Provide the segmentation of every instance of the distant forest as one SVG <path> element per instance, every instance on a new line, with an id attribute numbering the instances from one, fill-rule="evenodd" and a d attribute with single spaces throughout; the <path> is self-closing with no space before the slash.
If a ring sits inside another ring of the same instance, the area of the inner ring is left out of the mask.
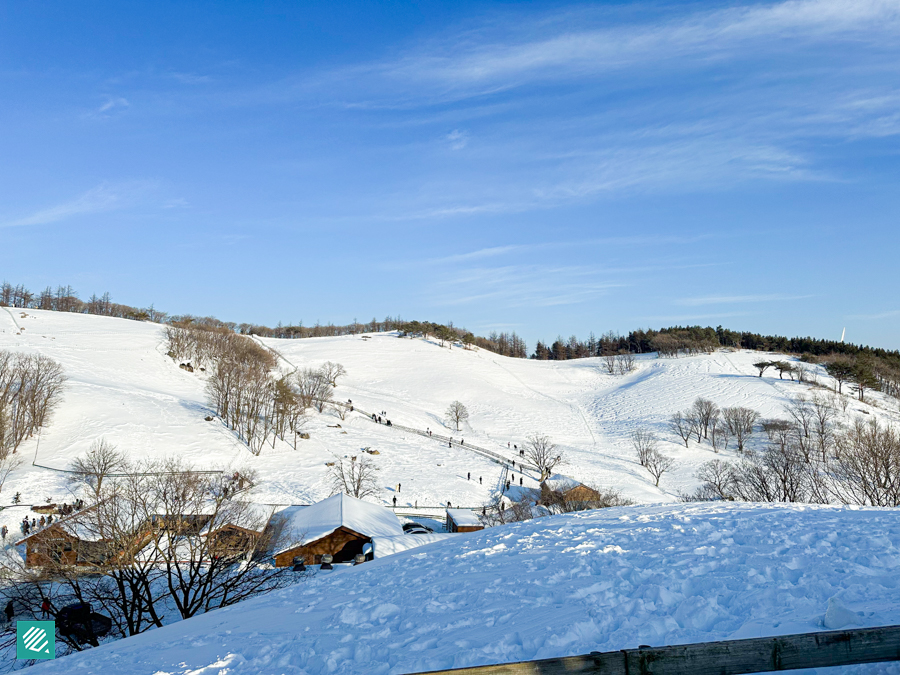
<path id="1" fill-rule="evenodd" d="M 634 330 L 623 336 L 611 331 L 596 338 L 592 332 L 586 340 L 560 337 L 550 345 L 539 340 L 530 358 L 540 360 L 564 360 L 620 354 L 658 353 L 661 358 L 709 352 L 724 347 L 794 354 L 810 361 L 842 356 L 855 361 L 861 358 L 874 372 L 883 390 L 900 391 L 900 351 L 808 337 L 786 337 L 731 330 L 721 327 L 675 326 L 667 328 Z M 467 347 L 476 346 L 504 356 L 529 359 L 527 344 L 514 332 L 493 332 L 486 336 L 477 336 L 464 328 L 425 321 L 407 321 L 397 317 L 338 325 L 332 323 L 307 326 L 302 324 L 269 326 L 222 321 L 211 317 L 168 314 L 153 307 L 139 308 L 113 302 L 108 292 L 82 301 L 71 286 L 48 287 L 36 294 L 22 286 L 4 282 L 0 287 L 0 306 L 92 314 L 175 325 L 202 325 L 226 328 L 240 334 L 291 339 L 396 331 L 405 336 L 431 337 L 440 342 L 461 342 Z"/>
<path id="2" fill-rule="evenodd" d="M 877 348 L 809 337 L 792 337 L 765 335 L 744 331 L 733 331 L 722 327 L 677 326 L 660 329 L 634 330 L 623 336 L 609 331 L 597 339 L 592 332 L 586 341 L 572 336 L 566 340 L 560 337 L 549 346 L 539 340 L 531 358 L 542 360 L 563 360 L 621 353 L 646 353 L 659 352 L 661 356 L 676 356 L 680 354 L 706 353 L 725 347 L 803 355 L 822 356 L 837 354 L 853 356 L 863 353 L 886 360 L 900 368 L 900 351 Z"/>
<path id="3" fill-rule="evenodd" d="M 526 342 L 514 332 L 492 332 L 487 336 L 477 336 L 465 329 L 449 324 L 403 320 L 399 317 L 393 318 L 389 316 L 380 321 L 376 318 L 362 323 L 355 320 L 351 324 L 341 325 L 316 323 L 305 327 L 301 321 L 295 325 L 278 325 L 274 327 L 245 323 L 222 321 L 213 317 L 201 317 L 190 315 L 171 315 L 154 307 L 140 308 L 113 302 L 108 292 L 98 297 L 95 293 L 87 300 L 81 300 L 72 286 L 47 287 L 38 294 L 22 286 L 3 282 L 0 286 L 0 307 L 68 312 L 106 316 L 174 325 L 194 324 L 227 328 L 239 334 L 288 339 L 294 339 L 398 331 L 403 335 L 427 337 L 431 336 L 442 343 L 460 341 L 466 346 L 476 346 L 504 356 L 523 358 L 528 357 Z"/>

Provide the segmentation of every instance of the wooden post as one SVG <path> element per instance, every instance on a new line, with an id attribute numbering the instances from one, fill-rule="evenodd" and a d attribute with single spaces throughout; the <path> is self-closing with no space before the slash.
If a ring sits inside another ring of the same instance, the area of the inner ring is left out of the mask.
<path id="1" fill-rule="evenodd" d="M 742 675 L 750 673 L 837 666 L 900 660 L 900 625 L 874 628 L 821 632 L 661 647 L 646 647 L 615 652 L 596 652 L 586 655 L 495 665 L 436 671 L 429 671 L 428 675 L 571 675 L 580 674 L 603 675 Z"/>

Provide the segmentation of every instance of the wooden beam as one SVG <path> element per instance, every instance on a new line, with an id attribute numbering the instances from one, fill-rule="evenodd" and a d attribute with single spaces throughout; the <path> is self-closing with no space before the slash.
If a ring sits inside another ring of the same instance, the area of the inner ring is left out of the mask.
<path id="1" fill-rule="evenodd" d="M 447 670 L 429 671 L 428 675 L 573 675 L 580 674 L 603 675 L 742 675 L 750 673 L 892 661 L 900 661 L 900 626 L 884 627 L 798 634 L 775 637 L 734 640 L 661 647 L 646 647 L 615 652 L 596 652 L 586 655 Z"/>

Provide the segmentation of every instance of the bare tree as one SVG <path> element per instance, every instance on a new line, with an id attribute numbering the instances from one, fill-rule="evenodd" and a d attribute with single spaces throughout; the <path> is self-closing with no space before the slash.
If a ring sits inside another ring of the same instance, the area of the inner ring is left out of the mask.
<path id="1" fill-rule="evenodd" d="M 832 404 L 827 398 L 816 393 L 811 398 L 811 404 L 813 413 L 814 429 L 817 448 L 823 462 L 826 461 L 832 445 L 834 436 L 834 419 L 836 412 Z"/>
<path id="2" fill-rule="evenodd" d="M 445 413 L 445 416 L 449 423 L 454 424 L 456 431 L 460 431 L 460 426 L 468 420 L 469 416 L 469 412 L 464 404 L 457 400 L 451 403 Z"/>
<path id="3" fill-rule="evenodd" d="M 76 483 L 85 485 L 93 491 L 95 503 L 99 501 L 104 492 L 104 481 L 112 474 L 123 471 L 126 465 L 126 459 L 123 453 L 113 444 L 102 438 L 94 442 L 83 457 L 79 457 L 72 461 L 69 469 L 72 473 L 71 480 Z"/>
<path id="4" fill-rule="evenodd" d="M 581 485 L 578 489 L 565 492 L 557 490 L 542 490 L 540 504 L 546 508 L 552 514 L 569 513 L 618 506 L 631 505 L 632 501 L 622 497 L 619 491 L 612 489 L 603 489 Z"/>
<path id="5" fill-rule="evenodd" d="M 690 438 L 696 433 L 696 420 L 689 415 L 685 415 L 683 412 L 679 411 L 670 415 L 669 422 L 669 428 L 678 436 L 683 440 L 686 448 L 689 447 Z"/>
<path id="6" fill-rule="evenodd" d="M 730 439 L 727 424 L 722 420 L 717 418 L 712 422 L 709 433 L 710 441 L 714 451 L 717 453 L 721 450 L 726 450 Z"/>
<path id="7" fill-rule="evenodd" d="M 331 400 L 333 395 L 333 387 L 321 370 L 308 368 L 297 371 L 295 379 L 300 405 L 306 408 L 313 407 L 321 408 L 320 413 Z"/>
<path id="8" fill-rule="evenodd" d="M 815 410 L 806 397 L 801 395 L 793 398 L 785 408 L 793 423 L 794 441 L 801 452 L 808 462 L 814 449 L 813 431 L 815 416 Z"/>
<path id="9" fill-rule="evenodd" d="M 657 450 L 658 444 L 657 438 L 653 432 L 643 427 L 640 427 L 631 434 L 631 441 L 638 458 L 639 463 L 643 466 L 647 466 L 647 461 L 651 454 Z"/>
<path id="10" fill-rule="evenodd" d="M 776 444 L 781 447 L 787 447 L 791 444 L 795 429 L 793 424 L 787 420 L 779 419 L 766 419 L 761 422 L 761 426 L 767 437 L 770 443 Z"/>
<path id="11" fill-rule="evenodd" d="M 342 364 L 327 361 L 322 365 L 320 369 L 325 379 L 332 387 L 336 387 L 338 378 L 347 375 L 346 370 Z"/>
<path id="12" fill-rule="evenodd" d="M 544 481 L 552 475 L 555 468 L 565 462 L 562 454 L 548 436 L 538 433 L 532 433 L 527 437 L 525 445 L 525 455 L 527 460 L 537 467 L 540 472 L 540 482 Z"/>
<path id="13" fill-rule="evenodd" d="M 701 481 L 701 489 L 698 493 L 710 498 L 727 500 L 732 498 L 734 478 L 734 471 L 732 465 L 721 460 L 715 459 L 700 466 L 696 475 L 697 479 Z"/>
<path id="14" fill-rule="evenodd" d="M 348 463 L 341 459 L 330 468 L 330 475 L 332 487 L 332 494 L 338 494 L 343 493 L 356 498 L 375 497 L 379 496 L 380 492 L 377 481 L 377 474 L 378 468 L 370 458 L 366 457 L 358 458 L 353 456 Z"/>
<path id="15" fill-rule="evenodd" d="M 759 418 L 759 413 L 751 409 L 744 407 L 730 407 L 722 409 L 722 418 L 727 427 L 730 436 L 734 438 L 737 444 L 737 448 L 739 452 L 743 452 L 747 441 L 753 433 L 755 425 Z"/>
<path id="16" fill-rule="evenodd" d="M 54 409 L 59 404 L 66 379 L 60 364 L 45 356 L 0 351 L 0 453 L 11 449 L 14 453 L 21 443 L 47 424 Z"/>
<path id="17" fill-rule="evenodd" d="M 662 475 L 671 468 L 674 460 L 655 450 L 648 456 L 645 467 L 655 480 L 655 486 L 658 487 Z"/>
<path id="18" fill-rule="evenodd" d="M 858 418 L 845 433 L 838 436 L 834 463 L 832 467 L 834 478 L 833 492 L 842 503 L 888 507 L 900 507 L 900 434 L 895 427 L 882 425 L 876 418 L 866 422 Z"/>
<path id="19" fill-rule="evenodd" d="M 603 361 L 608 373 L 612 375 L 616 372 L 617 359 L 617 355 L 611 352 L 603 355 Z"/>
<path id="20" fill-rule="evenodd" d="M 634 370 L 635 359 L 635 355 L 630 352 L 623 351 L 616 355 L 616 372 L 621 375 L 626 374 Z"/>
<path id="21" fill-rule="evenodd" d="M 846 414 L 849 406 L 850 401 L 848 397 L 836 392 L 831 394 L 831 398 L 832 404 L 835 409 L 840 408 L 843 413 Z"/>
<path id="22" fill-rule="evenodd" d="M 811 467 L 792 443 L 785 446 L 771 442 L 761 454 L 748 457 L 735 469 L 733 487 L 735 497 L 747 501 L 778 502 L 812 502 L 812 494 L 810 488 Z"/>
<path id="23" fill-rule="evenodd" d="M 708 438 L 709 430 L 711 426 L 717 419 L 720 412 L 719 408 L 713 401 L 699 397 L 694 402 L 692 406 L 692 412 L 695 419 L 704 439 Z M 698 431 L 698 443 L 700 434 Z"/>
<path id="24" fill-rule="evenodd" d="M 21 457 L 8 453 L 4 453 L 0 452 L 0 492 L 10 474 L 21 465 L 23 461 Z"/>

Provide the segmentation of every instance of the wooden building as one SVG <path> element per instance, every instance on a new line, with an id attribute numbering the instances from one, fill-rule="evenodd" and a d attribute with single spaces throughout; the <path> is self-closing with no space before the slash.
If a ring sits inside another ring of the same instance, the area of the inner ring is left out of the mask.
<path id="1" fill-rule="evenodd" d="M 604 504 L 604 496 L 595 490 L 570 477 L 562 475 L 554 475 L 541 483 L 541 494 L 540 503 L 548 506 L 566 504 L 566 510 L 579 510 L 595 508 Z"/>
<path id="2" fill-rule="evenodd" d="M 447 532 L 454 533 L 472 532 L 484 529 L 484 526 L 476 514 L 469 509 L 449 508 L 446 511 L 446 520 L 445 527 Z"/>
<path id="3" fill-rule="evenodd" d="M 96 565 L 104 563 L 109 543 L 84 524 L 86 510 L 82 510 L 56 520 L 51 524 L 33 532 L 16 542 L 15 547 L 24 544 L 26 548 L 25 567 L 40 567 L 60 565 Z"/>
<path id="4" fill-rule="evenodd" d="M 332 555 L 334 563 L 351 562 L 356 555 L 363 553 L 364 546 L 371 543 L 373 537 L 400 536 L 404 534 L 400 522 L 391 510 L 383 506 L 357 499 L 344 494 L 338 494 L 310 506 L 291 506 L 273 516 L 273 558 L 277 567 L 292 566 L 295 557 L 303 557 L 305 564 L 321 564 L 323 554 Z"/>

